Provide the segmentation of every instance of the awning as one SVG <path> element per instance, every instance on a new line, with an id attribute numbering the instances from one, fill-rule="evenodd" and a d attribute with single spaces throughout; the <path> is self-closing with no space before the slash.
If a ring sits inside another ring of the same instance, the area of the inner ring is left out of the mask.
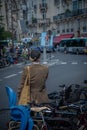
<path id="1" fill-rule="evenodd" d="M 67 38 L 71 38 L 75 35 L 73 34 L 62 34 L 62 35 L 54 37 L 53 43 L 56 44 L 57 44 L 63 39 Z"/>

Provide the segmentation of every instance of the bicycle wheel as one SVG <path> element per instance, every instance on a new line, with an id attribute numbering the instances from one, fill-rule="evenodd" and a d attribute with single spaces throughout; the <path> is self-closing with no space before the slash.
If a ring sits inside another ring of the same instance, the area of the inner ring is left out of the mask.
<path id="1" fill-rule="evenodd" d="M 0 111 L 0 130 L 8 130 L 7 127 L 8 129 L 8 125 L 10 118 L 10 109 L 8 108 L 1 108 Z"/>
<path id="2" fill-rule="evenodd" d="M 8 130 L 19 130 L 20 128 L 20 126 L 21 122 L 16 122 L 18 121 L 11 120 L 10 122 L 9 120 Z"/>
<path id="3" fill-rule="evenodd" d="M 72 122 L 68 120 L 66 119 L 68 118 L 55 118 L 57 119 L 54 119 L 50 120 L 52 119 L 47 120 L 48 126 L 49 124 L 48 130 L 77 130 L 75 129 L 74 128 L 73 122 Z"/>
<path id="4" fill-rule="evenodd" d="M 43 124 L 41 130 L 55 130 L 53 129 L 45 122 L 44 126 Z"/>
<path id="5" fill-rule="evenodd" d="M 40 130 L 38 126 L 35 124 L 34 123 L 33 130 Z"/>

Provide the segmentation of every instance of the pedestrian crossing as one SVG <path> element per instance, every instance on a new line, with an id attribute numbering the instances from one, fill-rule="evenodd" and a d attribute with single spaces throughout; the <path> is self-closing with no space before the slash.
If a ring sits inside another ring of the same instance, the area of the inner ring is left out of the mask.
<path id="1" fill-rule="evenodd" d="M 56 59 L 57 60 L 52 60 L 46 64 L 49 66 L 58 65 L 78 65 L 82 64 L 83 65 L 87 65 L 87 61 L 81 62 L 83 61 L 77 62 L 79 61 L 63 61 Z"/>
<path id="2" fill-rule="evenodd" d="M 57 59 L 51 59 L 53 60 L 49 60 L 45 62 L 43 61 L 41 61 L 41 64 L 47 64 L 48 66 L 61 65 L 68 65 L 66 64 L 71 65 L 79 65 L 77 64 L 81 65 L 79 64 L 86 65 L 87 65 L 87 61 L 79 61 L 81 62 L 77 61 L 64 61 Z M 25 66 L 24 63 L 20 63 L 15 65 L 18 66 L 20 69 L 21 66 Z M 28 65 L 30 65 L 30 63 L 25 64 Z"/>
<path id="3" fill-rule="evenodd" d="M 44 62 L 42 59 L 41 64 L 45 64 L 49 66 L 62 65 L 87 65 L 87 61 L 65 61 L 58 59 L 54 59 L 56 58 L 49 60 L 45 62 Z M 27 62 L 25 65 L 22 61 L 22 63 L 14 64 L 10 66 L 8 67 L 12 67 L 17 66 L 19 68 L 20 68 L 26 65 L 30 65 L 30 62 Z M 1 68 L 4 69 L 5 69 L 5 68 Z M 8 68 L 7 66 L 6 69 L 7 68 Z"/>
<path id="4" fill-rule="evenodd" d="M 40 62 L 43 64 L 47 64 L 50 68 L 51 66 L 55 66 L 62 65 L 60 66 L 64 65 L 62 66 L 71 65 L 75 66 L 80 65 L 87 65 L 87 61 L 65 61 L 57 59 L 51 59 L 53 60 L 49 60 L 46 62 L 42 62 L 44 61 Z M 22 70 L 16 73 L 14 73 L 10 75 L 3 77 L 5 78 L 0 79 L 0 82 L 6 79 L 11 78 L 18 75 L 19 73 L 20 75 L 23 71 Z M 18 68 L 24 67 L 26 65 L 23 63 L 19 63 L 11 66 L 8 67 L 14 67 L 14 66 Z M 26 66 L 29 65 L 31 64 L 28 62 L 27 62 Z M 9 69 L 7 68 L 2 68 L 5 69 Z M 2 71 L 2 70 L 1 69 L 1 71 Z"/>

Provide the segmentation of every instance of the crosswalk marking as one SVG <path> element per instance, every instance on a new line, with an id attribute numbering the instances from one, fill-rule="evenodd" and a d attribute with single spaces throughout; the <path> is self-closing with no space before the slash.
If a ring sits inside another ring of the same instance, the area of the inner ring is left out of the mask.
<path id="1" fill-rule="evenodd" d="M 68 65 L 72 64 L 70 65 L 76 65 L 80 64 L 87 65 L 87 61 L 79 61 L 81 62 L 73 61 L 66 61 L 68 62 L 55 58 L 57 59 L 53 58 L 55 59 L 48 60 L 47 62 L 41 61 L 42 64 L 47 64 L 48 66 L 59 65 L 65 65 L 70 64 Z M 11 68 L 15 66 L 17 66 L 19 68 L 24 67 L 22 66 L 26 66 L 25 65 L 22 61 L 22 63 L 20 63 L 13 65 L 10 66 Z M 0 69 L 2 70 L 9 69 L 7 68 L 9 67 L 5 68 Z M 28 62 L 26 65 L 28 65 L 32 64 Z"/>
<path id="2" fill-rule="evenodd" d="M 67 64 L 67 62 L 61 62 L 61 64 Z"/>
<path id="3" fill-rule="evenodd" d="M 77 62 L 73 62 L 70 64 L 79 64 Z"/>
<path id="4" fill-rule="evenodd" d="M 87 64 L 87 62 L 84 62 L 84 64 Z"/>
<path id="5" fill-rule="evenodd" d="M 19 71 L 21 72 L 17 72 L 20 74 L 24 71 Z"/>
<path id="6" fill-rule="evenodd" d="M 18 74 L 14 74 L 4 77 L 5 79 L 13 77 L 17 75 Z"/>

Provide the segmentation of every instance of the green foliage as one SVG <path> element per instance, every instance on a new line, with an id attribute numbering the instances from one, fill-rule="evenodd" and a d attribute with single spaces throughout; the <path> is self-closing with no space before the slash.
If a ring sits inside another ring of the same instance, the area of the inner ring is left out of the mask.
<path id="1" fill-rule="evenodd" d="M 8 31 L 6 31 L 3 29 L 5 28 L 0 26 L 0 40 L 7 40 L 8 38 L 12 38 L 12 33 Z"/>

